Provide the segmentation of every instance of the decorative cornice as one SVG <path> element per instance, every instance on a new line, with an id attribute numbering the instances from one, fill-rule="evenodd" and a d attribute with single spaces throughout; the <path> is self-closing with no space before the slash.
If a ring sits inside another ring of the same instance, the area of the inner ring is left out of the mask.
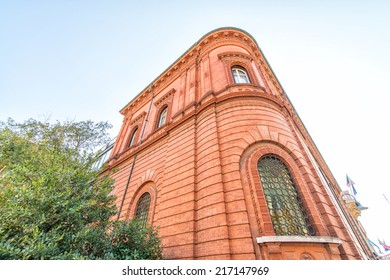
<path id="1" fill-rule="evenodd" d="M 163 96 L 154 103 L 155 106 L 159 106 L 161 103 L 165 102 L 170 101 L 170 98 L 171 100 L 173 95 L 176 91 L 177 90 L 173 88 L 169 91 Z"/>
<path id="2" fill-rule="evenodd" d="M 229 84 L 227 85 L 226 85 L 225 89 L 224 89 L 220 91 L 222 92 L 226 89 L 232 89 L 232 91 L 243 92 L 243 91 L 248 92 L 252 92 L 267 93 L 265 88 L 264 87 L 252 84 Z M 219 94 L 219 92 L 215 93 L 218 94 Z M 272 96 L 271 94 L 270 96 Z"/>
<path id="3" fill-rule="evenodd" d="M 207 53 L 213 49 L 226 44 L 232 44 L 240 46 L 247 50 L 252 55 L 247 55 L 242 53 L 236 52 L 236 58 L 253 61 L 255 61 L 271 82 L 280 95 L 284 99 L 284 92 L 266 59 L 262 53 L 256 41 L 250 34 L 243 30 L 231 27 L 227 27 L 214 30 L 205 35 L 193 45 L 161 74 L 153 81 L 151 85 L 147 87 L 124 107 L 120 112 L 124 115 L 136 110 L 144 105 L 150 98 L 152 86 L 156 95 L 163 90 L 175 79 L 180 76 L 182 72 L 187 70 Z"/>
<path id="4" fill-rule="evenodd" d="M 131 119 L 130 126 L 131 126 L 138 122 L 139 122 L 146 116 L 146 112 L 145 111 L 143 112 L 138 116 L 132 120 Z"/>
<path id="5" fill-rule="evenodd" d="M 238 58 L 242 60 L 253 61 L 274 87 L 278 93 L 278 97 L 282 100 L 289 113 L 303 134 L 306 139 L 311 139 L 290 101 L 285 94 L 283 89 L 254 38 L 248 33 L 243 30 L 235 28 L 229 27 L 214 30 L 205 35 L 193 45 L 181 56 L 172 64 L 148 86 L 124 107 L 120 112 L 124 115 L 129 115 L 143 106 L 150 100 L 152 87 L 156 95 L 166 88 L 177 78 L 210 51 L 221 46 L 231 44 L 243 47 L 250 55 L 239 52 L 233 52 L 220 54 L 220 59 L 229 59 Z M 164 101 L 161 99 L 154 104 L 159 104 Z"/>
<path id="6" fill-rule="evenodd" d="M 159 76 L 151 83 L 156 92 L 155 93 L 161 92 L 167 86 L 176 78 L 179 76 L 182 71 L 186 69 L 194 63 L 201 53 L 207 52 L 211 48 L 213 48 L 219 45 L 224 45 L 228 43 L 236 42 L 243 46 L 245 46 L 248 51 L 253 53 L 255 57 L 263 59 L 255 41 L 251 36 L 251 35 L 242 30 L 235 28 L 222 28 L 213 31 L 205 35 L 186 52 L 170 66 Z M 130 110 L 134 110 L 137 105 L 142 104 L 143 99 L 150 95 L 150 86 L 148 86 L 124 107 L 120 112 L 124 115 Z"/>
<path id="7" fill-rule="evenodd" d="M 153 132 L 144 139 L 140 147 L 131 147 L 120 153 L 114 158 L 109 159 L 107 169 L 112 169 L 132 157 L 134 154 L 146 149 L 168 134 L 172 129 L 176 129 L 178 126 L 192 118 L 196 117 L 203 111 L 212 106 L 226 102 L 233 99 L 242 99 L 253 98 L 253 100 L 263 100 L 269 102 L 269 105 L 263 104 L 261 105 L 271 109 L 276 109 L 275 105 L 282 107 L 283 104 L 276 97 L 261 91 L 262 87 L 251 85 L 242 85 L 244 87 L 251 87 L 252 90 L 247 89 L 242 91 L 237 91 L 218 97 L 222 92 L 216 93 L 210 92 L 212 99 L 204 103 L 193 103 L 189 105 L 184 109 L 185 113 L 183 111 L 179 112 L 183 117 L 174 122 L 161 127 Z M 131 122 L 131 125 L 140 120 L 147 114 L 144 112 Z M 240 84 L 233 87 L 241 87 Z M 232 107 L 235 105 L 230 105 L 228 106 Z"/>
<path id="8" fill-rule="evenodd" d="M 253 60 L 249 55 L 239 52 L 226 52 L 218 55 L 218 58 L 221 60 L 230 60 L 243 59 L 249 61 L 247 62 L 251 62 Z"/>
<path id="9" fill-rule="evenodd" d="M 159 140 L 167 135 L 169 130 L 172 128 L 168 125 L 169 126 L 164 126 L 160 128 L 143 140 L 143 142 L 141 146 L 134 146 L 127 149 L 115 157 L 108 160 L 108 164 L 107 169 L 112 169 L 116 167 L 120 164 L 124 162 L 135 155 L 135 154 L 140 152 L 148 148 L 152 145 L 159 142 Z M 105 172 L 105 170 L 102 171 Z"/>
<path id="10" fill-rule="evenodd" d="M 121 108 L 120 112 L 122 115 L 126 115 L 130 113 L 135 109 L 143 105 L 143 104 L 151 94 L 151 88 L 149 88 L 140 94 L 129 103 L 122 109 Z"/>

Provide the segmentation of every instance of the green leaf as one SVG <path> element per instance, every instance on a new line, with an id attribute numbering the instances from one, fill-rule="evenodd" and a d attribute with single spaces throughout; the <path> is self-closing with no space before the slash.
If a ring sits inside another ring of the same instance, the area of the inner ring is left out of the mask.
<path id="1" fill-rule="evenodd" d="M 115 198 L 110 194 L 113 188 L 113 181 L 106 176 L 100 176 L 99 171 L 93 170 L 92 167 L 97 158 L 94 154 L 95 149 L 109 140 L 107 131 L 111 126 L 106 123 L 93 123 L 93 121 L 56 123 L 52 124 L 31 119 L 21 124 L 9 119 L 7 123 L 0 123 L 0 259 L 162 259 L 161 242 L 155 229 L 141 226 L 137 221 L 117 222 L 111 219 L 116 212 Z"/>

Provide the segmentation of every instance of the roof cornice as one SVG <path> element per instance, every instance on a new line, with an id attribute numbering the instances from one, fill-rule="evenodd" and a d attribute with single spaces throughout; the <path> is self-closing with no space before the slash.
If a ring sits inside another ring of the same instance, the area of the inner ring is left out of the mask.
<path id="1" fill-rule="evenodd" d="M 263 55 L 255 39 L 247 32 L 241 29 L 233 27 L 222 27 L 209 32 L 202 37 L 195 43 L 175 61 L 167 68 L 135 97 L 120 110 L 121 114 L 125 115 L 130 109 L 151 94 L 151 88 L 158 91 L 160 85 L 177 76 L 177 73 L 197 57 L 200 53 L 214 42 L 222 38 L 233 38 L 237 40 L 242 40 L 254 52 L 256 56 Z"/>

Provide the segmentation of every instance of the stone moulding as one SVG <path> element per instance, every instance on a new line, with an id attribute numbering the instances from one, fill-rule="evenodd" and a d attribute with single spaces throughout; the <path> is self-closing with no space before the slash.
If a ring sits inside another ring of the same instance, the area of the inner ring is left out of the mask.
<path id="1" fill-rule="evenodd" d="M 141 114 L 132 120 L 131 121 L 130 126 L 131 126 L 138 122 L 142 123 L 143 122 L 143 118 L 145 117 L 147 113 L 146 112 L 142 112 Z"/>
<path id="2" fill-rule="evenodd" d="M 235 60 L 238 58 L 246 60 L 250 62 L 254 60 L 250 57 L 251 56 L 240 52 L 226 52 L 218 55 L 218 58 L 222 60 L 226 59 Z"/>
<path id="3" fill-rule="evenodd" d="M 282 91 L 272 73 L 255 40 L 250 34 L 243 30 L 232 27 L 224 27 L 212 31 L 205 35 L 197 42 L 193 45 L 180 57 L 156 78 L 152 83 L 153 87 L 156 91 L 155 94 L 157 94 L 161 91 L 175 79 L 180 73 L 183 68 L 182 65 L 188 65 L 199 59 L 202 53 L 206 53 L 208 50 L 227 43 L 236 43 L 246 47 L 249 53 L 252 53 L 255 58 L 265 67 L 269 77 L 276 85 L 279 91 L 282 92 Z M 130 110 L 134 110 L 143 105 L 143 101 L 149 97 L 150 89 L 149 85 L 124 107 L 119 112 L 124 115 Z M 252 61 L 251 55 L 235 52 L 237 53 L 224 54 L 223 57 L 228 57 L 232 55 L 236 57 L 240 57 L 245 60 Z"/>
<path id="4" fill-rule="evenodd" d="M 341 240 L 340 239 L 335 237 L 319 236 L 264 236 L 262 237 L 257 237 L 257 243 L 261 244 L 262 243 L 280 242 L 285 243 L 328 243 L 341 244 Z"/>
<path id="5" fill-rule="evenodd" d="M 170 101 L 169 100 L 173 97 L 172 96 L 176 91 L 176 89 L 172 88 L 171 90 L 167 92 L 164 96 L 162 96 L 159 100 L 155 101 L 154 105 L 157 106 L 159 105 L 166 100 Z"/>

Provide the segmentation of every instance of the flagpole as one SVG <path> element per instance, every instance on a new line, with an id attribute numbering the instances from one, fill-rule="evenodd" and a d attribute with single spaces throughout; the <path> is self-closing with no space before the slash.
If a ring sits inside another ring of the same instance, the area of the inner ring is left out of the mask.
<path id="1" fill-rule="evenodd" d="M 369 241 L 367 234 L 362 234 L 361 230 L 356 222 L 355 218 L 351 215 L 351 213 L 346 205 L 346 203 L 344 199 L 344 204 L 347 209 L 344 213 L 349 216 L 350 220 L 352 223 L 352 230 L 353 230 L 355 234 L 360 235 L 361 241 L 357 235 L 358 242 L 363 246 L 362 248 L 365 254 L 366 254 L 367 248 L 371 256 L 367 256 L 368 258 L 373 257 L 374 259 L 378 259 L 377 255 L 374 248 L 372 246 Z M 354 187 L 354 183 L 346 173 L 347 186 L 351 189 L 351 194 L 355 201 L 356 203 L 356 197 L 355 197 L 357 193 L 355 188 Z M 353 228 L 353 225 L 357 231 L 357 234 Z M 366 248 L 363 247 L 366 246 Z"/>
<path id="2" fill-rule="evenodd" d="M 384 193 L 383 195 L 385 199 L 388 203 L 390 206 L 390 201 L 388 199 L 385 195 Z"/>
<path id="3" fill-rule="evenodd" d="M 354 184 L 355 184 L 350 177 L 346 174 L 346 176 L 347 186 L 349 187 L 351 194 L 355 197 L 357 193 L 356 188 L 355 190 Z"/>

